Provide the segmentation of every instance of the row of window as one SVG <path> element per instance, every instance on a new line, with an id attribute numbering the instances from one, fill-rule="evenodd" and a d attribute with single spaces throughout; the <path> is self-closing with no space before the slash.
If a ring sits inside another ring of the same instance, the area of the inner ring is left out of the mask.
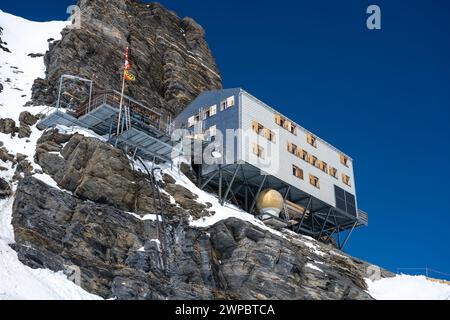
<path id="1" fill-rule="evenodd" d="M 216 115 L 217 113 L 217 105 L 213 105 L 205 110 L 200 111 L 198 115 L 191 116 L 188 120 L 188 128 L 192 127 L 200 122 Z M 220 102 L 220 111 L 223 111 L 234 106 L 235 104 L 235 100 L 234 96 L 232 96 Z"/>
<path id="2" fill-rule="evenodd" d="M 302 169 L 295 165 L 292 166 L 293 170 L 293 175 L 302 180 L 304 180 L 304 172 Z M 319 178 L 311 174 L 309 174 L 309 183 L 315 187 L 320 189 L 320 185 Z"/>
<path id="3" fill-rule="evenodd" d="M 302 180 L 304 180 L 304 170 L 295 165 L 292 166 L 293 171 L 293 175 L 298 178 Z M 309 174 L 309 183 L 315 187 L 320 189 L 320 183 L 319 178 L 311 174 Z M 349 186 L 350 186 L 350 177 L 344 174 L 342 174 L 342 178 L 344 183 Z"/>
<path id="4" fill-rule="evenodd" d="M 287 149 L 288 151 L 301 159 L 318 168 L 322 171 L 328 174 L 338 180 L 338 173 L 337 169 L 329 165 L 325 162 L 319 159 L 315 156 L 310 154 L 305 150 L 298 147 L 294 144 L 288 142 Z M 350 177 L 342 173 L 342 180 L 346 185 L 350 186 Z M 340 157 L 342 163 L 348 166 L 348 158 L 342 155 Z"/>
<path id="5" fill-rule="evenodd" d="M 264 127 L 264 126 L 259 123 L 255 121 L 253 121 L 252 126 L 252 130 L 259 135 L 260 135 L 272 142 L 275 142 L 275 133 L 269 129 Z"/>
<path id="6" fill-rule="evenodd" d="M 287 148 L 289 152 L 303 160 L 316 167 L 333 177 L 333 178 L 338 179 L 338 173 L 337 169 L 333 167 L 328 165 L 325 161 L 319 160 L 317 157 L 298 147 L 294 143 L 289 143 Z M 342 174 L 342 180 L 346 185 L 350 186 L 350 177 L 345 174 Z"/>
<path id="7" fill-rule="evenodd" d="M 295 135 L 297 134 L 297 127 L 290 121 L 278 114 L 276 115 L 275 116 L 275 123 Z"/>

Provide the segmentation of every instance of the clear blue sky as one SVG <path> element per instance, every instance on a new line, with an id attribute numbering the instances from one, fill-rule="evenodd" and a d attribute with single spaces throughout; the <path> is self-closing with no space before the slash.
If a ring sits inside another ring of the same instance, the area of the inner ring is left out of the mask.
<path id="1" fill-rule="evenodd" d="M 370 213 L 370 227 L 355 231 L 347 249 L 350 254 L 394 270 L 398 267 L 418 267 L 427 266 L 450 273 L 450 120 L 450 1 L 443 0 L 311 1 L 180 0 L 161 0 L 163 4 L 181 16 L 191 16 L 205 27 L 208 40 L 223 76 L 225 87 L 242 87 L 354 157 L 359 206 Z M 65 8 L 74 1 L 29 1 L 28 2 L 2 1 L 2 10 L 36 20 L 66 19 Z M 382 31 L 370 31 L 365 27 L 366 9 L 369 4 L 378 4 L 382 11 Z"/>

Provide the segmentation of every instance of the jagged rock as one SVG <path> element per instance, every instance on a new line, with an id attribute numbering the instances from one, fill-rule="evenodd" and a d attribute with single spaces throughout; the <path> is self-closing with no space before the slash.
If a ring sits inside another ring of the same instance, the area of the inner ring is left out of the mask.
<path id="1" fill-rule="evenodd" d="M 29 126 L 25 124 L 21 124 L 18 130 L 18 137 L 22 139 L 23 138 L 28 138 L 30 137 L 32 132 L 30 127 Z"/>
<path id="2" fill-rule="evenodd" d="M 7 181 L 6 181 L 2 178 L 0 178 L 0 199 L 4 199 L 12 195 L 12 190 L 10 186 Z M 0 170 L 1 172 L 1 168 Z"/>
<path id="3" fill-rule="evenodd" d="M 41 53 L 31 53 L 27 55 L 32 58 L 37 58 L 42 57 L 45 55 Z"/>
<path id="4" fill-rule="evenodd" d="M 331 247 L 317 244 L 324 253 L 319 255 L 305 243 L 306 239 L 281 237 L 243 221 L 235 219 L 226 220 L 204 230 L 195 229 L 186 224 L 167 224 L 161 240 L 164 256 L 154 240 L 157 235 L 157 222 L 148 220 L 142 221 L 114 207 L 81 200 L 71 195 L 48 186 L 33 177 L 27 177 L 19 183 L 13 208 L 13 221 L 16 243 L 14 247 L 21 261 L 34 268 L 49 268 L 55 271 L 65 270 L 69 266 L 78 266 L 81 270 L 82 288 L 106 298 L 131 299 L 365 299 L 372 299 L 366 292 L 365 269 L 369 266 L 337 252 Z M 317 265 L 323 272 L 308 267 L 308 262 Z"/>
<path id="5" fill-rule="evenodd" d="M 19 114 L 19 121 L 21 125 L 24 124 L 30 126 L 32 126 L 36 124 L 39 119 L 39 118 L 26 111 L 23 112 Z"/>
<path id="6" fill-rule="evenodd" d="M 3 29 L 4 28 L 0 27 L 0 49 L 6 52 L 10 53 L 11 51 L 6 47 L 7 43 L 2 41 L 1 35 L 2 37 L 3 33 Z M 0 90 L 1 93 L 2 90 Z M 0 88 L 1 89 L 1 86 Z"/>
<path id="7" fill-rule="evenodd" d="M 32 164 L 27 160 L 23 160 L 17 163 L 16 169 L 12 179 L 15 181 L 19 181 L 25 177 L 29 176 L 32 174 L 33 168 Z"/>
<path id="8" fill-rule="evenodd" d="M 7 118 L 5 119 L 0 119 L 0 132 L 6 134 L 16 134 L 14 133 L 18 131 L 18 129 L 16 126 L 16 122 L 14 120 Z"/>
<path id="9" fill-rule="evenodd" d="M 2 147 L 0 147 L 0 160 L 2 160 L 4 162 L 13 162 L 11 163 L 16 164 L 15 156 L 12 154 L 8 153 L 8 150 L 6 148 Z"/>
<path id="10" fill-rule="evenodd" d="M 196 199 L 199 197 L 184 187 L 176 184 L 171 183 L 167 183 L 165 180 L 165 188 L 164 186 L 165 191 L 172 195 L 175 200 L 181 207 L 189 212 L 193 217 L 197 219 L 203 217 L 211 215 L 207 210 L 206 206 L 197 202 Z"/>
<path id="11" fill-rule="evenodd" d="M 119 89 L 121 85 L 121 75 L 118 71 L 123 64 L 125 48 L 130 47 L 130 57 L 133 68 L 132 72 L 137 75 L 137 81 L 128 84 L 126 93 L 152 107 L 164 109 L 175 115 L 202 91 L 222 88 L 221 77 L 209 48 L 204 38 L 204 30 L 196 22 L 189 18 L 181 19 L 158 3 L 143 3 L 133 0 L 114 0 L 110 1 L 100 0 L 79 0 L 78 5 L 81 9 L 81 28 L 63 29 L 61 41 L 50 42 L 50 47 L 44 58 L 47 69 L 45 79 L 37 79 L 33 86 L 32 100 L 35 105 L 50 105 L 56 101 L 59 78 L 63 73 L 78 75 L 95 80 L 96 91 L 104 89 Z M 66 82 L 65 91 L 80 96 L 80 92 L 87 94 L 88 89 L 79 83 L 73 84 Z"/>
<path id="12" fill-rule="evenodd" d="M 127 211 L 136 212 L 143 215 L 156 212 L 154 204 L 152 187 L 142 174 L 133 171 L 128 159 L 124 153 L 101 141 L 94 138 L 87 138 L 78 134 L 72 136 L 60 134 L 54 131 L 48 131 L 39 139 L 35 157 L 35 161 L 43 168 L 44 172 L 52 176 L 59 186 L 72 192 L 78 197 L 101 203 L 107 203 Z M 53 152 L 61 152 L 60 156 Z M 61 143 L 65 143 L 64 149 Z"/>
<path id="13" fill-rule="evenodd" d="M 27 158 L 27 156 L 20 153 L 17 153 L 16 156 L 16 161 L 19 163 Z"/>

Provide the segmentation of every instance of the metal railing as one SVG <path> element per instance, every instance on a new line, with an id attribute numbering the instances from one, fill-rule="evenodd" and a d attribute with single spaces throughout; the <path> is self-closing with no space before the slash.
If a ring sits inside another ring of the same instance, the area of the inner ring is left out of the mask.
<path id="1" fill-rule="evenodd" d="M 368 213 L 365 212 L 365 211 L 358 209 L 358 219 L 363 222 L 363 223 L 368 224 Z"/>
<path id="2" fill-rule="evenodd" d="M 159 131 L 170 135 L 172 131 L 173 127 L 170 116 L 166 116 L 155 110 L 146 106 L 127 96 L 124 96 L 122 107 L 123 107 L 124 111 L 127 107 L 130 111 L 130 120 L 156 129 Z M 116 91 L 108 91 L 95 95 L 91 101 L 86 101 L 74 110 L 73 115 L 78 118 L 83 116 L 103 105 L 107 105 L 118 109 L 120 108 L 121 94 Z"/>

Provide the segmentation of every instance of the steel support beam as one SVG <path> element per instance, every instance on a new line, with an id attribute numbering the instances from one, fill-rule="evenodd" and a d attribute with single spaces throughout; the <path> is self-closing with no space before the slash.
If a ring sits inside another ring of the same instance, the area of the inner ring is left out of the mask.
<path id="1" fill-rule="evenodd" d="M 264 177 L 258 189 L 258 191 L 255 196 L 250 209 L 249 212 L 251 214 L 253 212 L 254 208 L 256 205 L 257 200 L 263 188 L 267 178 L 267 175 L 264 175 Z"/>
<path id="2" fill-rule="evenodd" d="M 214 172 L 201 186 L 202 191 L 214 178 L 215 177 L 216 177 L 219 172 L 218 171 Z"/>
<path id="3" fill-rule="evenodd" d="M 319 235 L 319 239 L 320 239 L 323 233 L 325 228 L 328 221 L 328 219 L 330 215 L 333 210 L 333 208 L 330 208 L 323 224 L 321 231 Z"/>
<path id="4" fill-rule="evenodd" d="M 302 217 L 299 224 L 297 228 L 297 233 L 299 232 L 302 226 L 306 216 L 308 210 L 312 203 L 312 197 L 309 197 L 309 199 L 307 205 L 304 210 Z"/>
<path id="5" fill-rule="evenodd" d="M 341 247 L 341 248 L 339 249 L 343 251 L 351 235 L 357 224 L 357 222 L 355 222 L 344 241 L 344 242 Z"/>
<path id="6" fill-rule="evenodd" d="M 225 193 L 222 199 L 221 204 L 223 206 L 225 202 L 226 200 L 227 202 L 228 195 L 231 189 L 233 184 L 234 184 L 235 179 L 240 168 L 240 164 L 239 166 L 238 164 L 235 170 L 231 180 Z"/>

